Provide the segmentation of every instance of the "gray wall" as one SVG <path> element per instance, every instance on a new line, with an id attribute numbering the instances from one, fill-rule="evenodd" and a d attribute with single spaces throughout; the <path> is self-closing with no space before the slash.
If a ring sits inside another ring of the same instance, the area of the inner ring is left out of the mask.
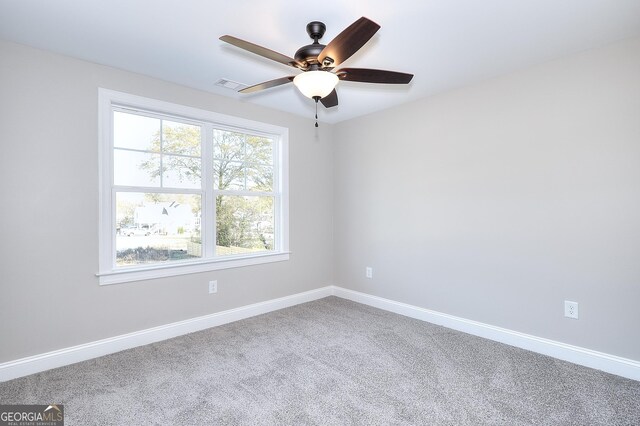
<path id="1" fill-rule="evenodd" d="M 373 115 L 316 130 L 309 120 L 134 74 L 0 41 L 0 354 L 3 362 L 334 284 L 435 310 L 640 361 L 640 261 L 640 38 L 573 56 Z M 290 131 L 291 261 L 274 264 L 100 287 L 94 275 L 98 268 L 97 87 L 102 87 L 288 127 Z M 579 301 L 581 318 L 577 321 L 562 318 L 564 299 Z M 219 279 L 219 294 L 208 296 L 205 282 Z M 374 267 L 374 279 L 364 279 L 365 265 Z"/>
<path id="2" fill-rule="evenodd" d="M 334 271 L 337 285 L 433 310 L 640 361 L 640 99 L 640 39 L 636 38 L 576 55 L 334 126 Z M 563 300 L 579 301 L 580 320 L 563 318 Z M 366 265 L 375 268 L 371 281 L 363 276 Z"/>
<path id="3" fill-rule="evenodd" d="M 332 282 L 332 201 L 331 126 L 324 125 L 316 132 L 313 121 L 138 75 L 0 41 L 0 362 L 37 354 L 325 286 Z M 290 131 L 290 234 L 291 260 L 287 262 L 100 287 L 94 274 L 98 271 L 98 171 L 97 106 L 98 86 L 287 127 Z M 218 279 L 218 294 L 209 296 L 206 283 L 211 279 Z"/>

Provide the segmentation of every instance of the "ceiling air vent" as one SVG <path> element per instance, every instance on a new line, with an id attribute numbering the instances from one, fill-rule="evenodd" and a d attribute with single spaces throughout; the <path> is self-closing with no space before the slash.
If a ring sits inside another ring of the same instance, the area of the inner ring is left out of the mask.
<path id="1" fill-rule="evenodd" d="M 220 79 L 214 84 L 217 86 L 237 91 L 247 87 L 247 85 L 227 79 Z"/>

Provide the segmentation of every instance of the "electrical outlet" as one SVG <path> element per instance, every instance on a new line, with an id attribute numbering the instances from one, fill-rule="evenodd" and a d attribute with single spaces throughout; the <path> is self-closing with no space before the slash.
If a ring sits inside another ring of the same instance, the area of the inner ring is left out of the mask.
<path id="1" fill-rule="evenodd" d="M 564 316 L 568 318 L 577 319 L 579 318 L 578 302 L 569 301 L 565 301 L 564 304 Z"/>
<path id="2" fill-rule="evenodd" d="M 209 294 L 217 293 L 217 280 L 212 280 L 214 281 L 209 281 L 209 285 L 208 290 L 209 290 Z"/>
<path id="3" fill-rule="evenodd" d="M 366 267 L 365 272 L 365 277 L 371 279 L 373 276 L 373 271 L 372 267 Z"/>

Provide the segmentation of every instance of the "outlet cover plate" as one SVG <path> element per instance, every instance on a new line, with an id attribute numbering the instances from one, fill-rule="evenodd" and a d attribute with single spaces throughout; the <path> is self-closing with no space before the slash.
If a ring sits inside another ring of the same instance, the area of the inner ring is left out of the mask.
<path id="1" fill-rule="evenodd" d="M 564 316 L 568 318 L 577 319 L 579 318 L 578 302 L 569 301 L 565 301 L 564 304 Z"/>

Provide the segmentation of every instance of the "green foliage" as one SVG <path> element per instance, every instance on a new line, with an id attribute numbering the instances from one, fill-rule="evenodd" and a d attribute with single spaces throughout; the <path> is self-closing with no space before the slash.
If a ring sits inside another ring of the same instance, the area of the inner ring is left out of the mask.
<path id="1" fill-rule="evenodd" d="M 176 250 L 148 247 L 145 248 L 141 247 L 128 249 L 117 251 L 116 257 L 118 265 L 135 265 L 140 264 L 162 262 L 172 260 L 176 260 L 187 259 L 197 257 L 188 254 L 185 250 Z"/>
<path id="2" fill-rule="evenodd" d="M 217 216 L 217 246 L 236 247 L 250 249 L 273 250 L 273 224 L 273 197 L 267 196 L 237 196 L 221 195 L 216 198 Z"/>
<path id="3" fill-rule="evenodd" d="M 267 138 L 219 130 L 214 130 L 214 170 L 215 188 L 221 190 L 242 190 L 271 192 L 273 188 L 273 173 L 272 166 L 273 160 L 272 141 Z"/>
<path id="4" fill-rule="evenodd" d="M 231 132 L 216 130 L 214 134 L 214 176 L 217 190 L 260 191 L 270 193 L 273 189 L 273 145 L 271 140 L 267 138 Z M 244 196 L 220 195 L 216 197 L 217 235 L 216 241 L 218 246 L 268 250 L 273 250 L 273 198 L 266 196 Z"/>

